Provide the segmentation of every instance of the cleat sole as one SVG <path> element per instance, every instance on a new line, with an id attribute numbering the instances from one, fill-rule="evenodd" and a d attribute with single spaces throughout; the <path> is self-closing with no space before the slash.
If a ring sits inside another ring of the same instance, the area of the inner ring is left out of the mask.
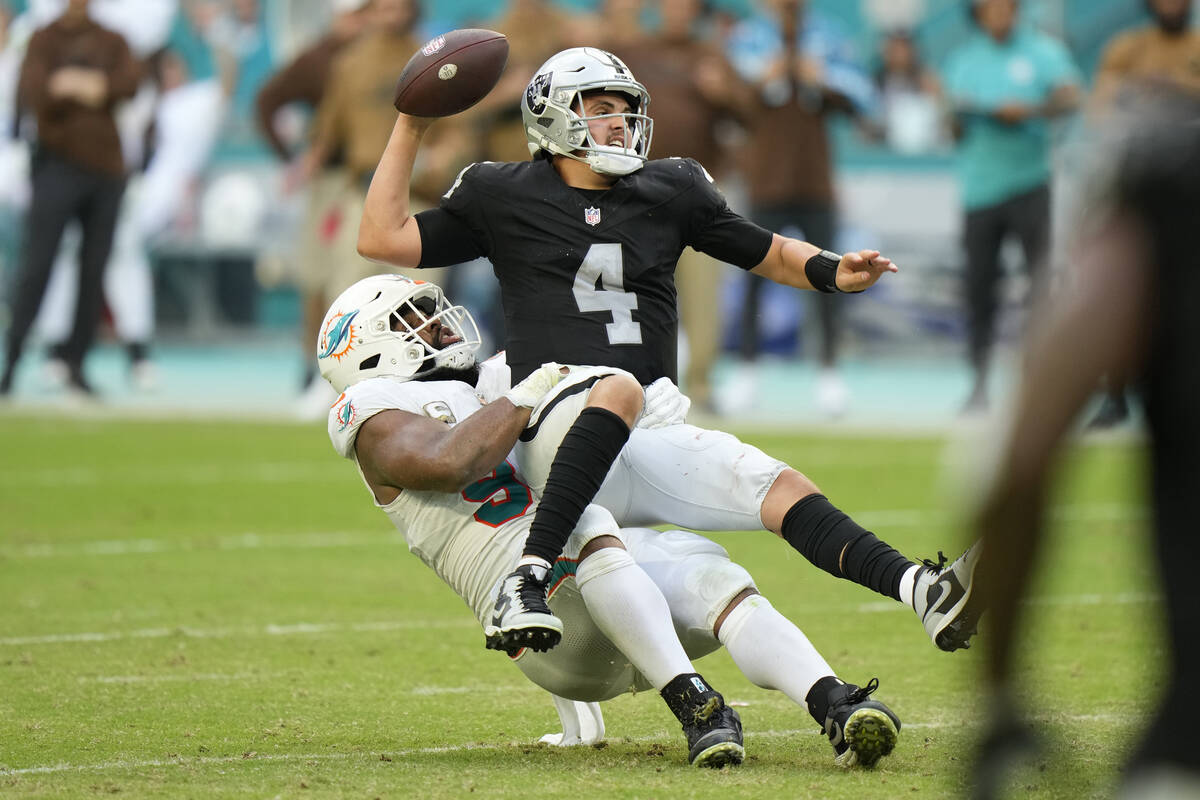
<path id="1" fill-rule="evenodd" d="M 744 759 L 744 747 L 736 742 L 728 741 L 715 744 L 703 750 L 692 759 L 691 764 L 696 767 L 713 768 L 721 768 L 727 765 L 735 766 L 741 764 Z"/>
<path id="2" fill-rule="evenodd" d="M 551 628 L 532 627 L 501 632 L 493 628 L 489 628 L 486 632 L 485 641 L 485 648 L 505 651 L 511 656 L 521 649 L 528 649 L 538 652 L 547 652 L 561 642 L 562 632 Z"/>
<path id="3" fill-rule="evenodd" d="M 835 762 L 844 767 L 860 766 L 868 768 L 875 766 L 880 759 L 893 751 L 898 738 L 898 732 L 891 718 L 885 712 L 872 708 L 864 708 L 852 713 L 845 727 L 845 738 L 849 748 L 836 758 Z"/>

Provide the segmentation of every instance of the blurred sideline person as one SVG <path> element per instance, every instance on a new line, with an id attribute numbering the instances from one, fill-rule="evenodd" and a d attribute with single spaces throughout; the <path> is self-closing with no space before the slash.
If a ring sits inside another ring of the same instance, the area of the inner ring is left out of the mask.
<path id="1" fill-rule="evenodd" d="M 723 150 L 718 134 L 720 124 L 746 116 L 748 105 L 745 88 L 722 52 L 712 41 L 711 13 L 701 0 L 665 0 L 658 5 L 661 22 L 656 34 L 618 43 L 620 56 L 654 98 L 656 128 L 655 151 L 661 155 L 691 158 L 721 174 Z M 719 308 L 719 293 L 725 268 L 719 261 L 690 247 L 684 247 L 675 275 L 679 298 L 679 316 L 686 341 L 687 365 L 681 383 L 697 410 L 714 413 L 711 373 L 718 355 L 722 326 L 714 322 L 714 310 Z M 604 48 L 618 53 L 616 47 Z"/>
<path id="2" fill-rule="evenodd" d="M 415 37 L 421 11 L 417 0 L 370 0 L 366 31 L 342 50 L 335 59 L 314 121 L 310 148 L 302 157 L 296 174 L 303 185 L 339 152 L 344 160 L 343 181 L 339 200 L 340 216 L 335 224 L 330 224 L 334 258 L 327 266 L 326 297 L 334 297 L 359 279 L 378 272 L 378 266 L 359 256 L 355 245 L 368 185 L 387 143 L 397 115 L 390 102 L 398 75 L 421 42 Z M 452 124 L 432 146 L 417 175 L 418 188 L 416 192 L 422 203 L 433 203 L 449 178 L 466 160 L 459 157 L 460 146 L 465 148 L 460 129 Z M 425 276 L 437 280 L 440 272 Z"/>
<path id="3" fill-rule="evenodd" d="M 874 76 L 883 118 L 879 131 L 888 147 L 902 153 L 922 153 L 939 149 L 948 142 L 942 129 L 940 108 L 941 88 L 936 75 L 922 60 L 919 48 L 912 32 L 904 29 L 894 29 L 886 34 L 880 46 L 880 64 Z"/>
<path id="4" fill-rule="evenodd" d="M 1073 278 L 1039 319 L 1031 335 L 1013 417 L 999 450 L 999 464 L 984 493 L 976 524 L 986 549 L 977 576 L 992 618 L 985 676 L 993 699 L 993 722 L 977 769 L 979 798 L 992 798 L 1003 788 L 1006 753 L 1023 745 L 1015 693 L 1025 680 L 1014 668 L 1021 603 L 1045 535 L 1045 509 L 1064 438 L 1102 375 L 1137 380 L 1144 391 L 1148 434 L 1149 491 L 1155 556 L 1165 595 L 1167 682 L 1157 710 L 1123 774 L 1121 798 L 1200 799 L 1200 755 L 1194 726 L 1200 715 L 1200 599 L 1195 578 L 1200 566 L 1200 538 L 1196 534 L 1194 502 L 1200 474 L 1200 361 L 1195 353 L 1200 334 L 1200 263 L 1192 238 L 1200 212 L 1200 104 L 1195 96 L 1178 95 L 1167 104 L 1144 103 L 1122 123 L 1124 141 L 1095 160 L 1104 169 L 1072 255 Z"/>
<path id="5" fill-rule="evenodd" d="M 686 158 L 647 159 L 653 123 L 645 114 L 648 92 L 614 54 L 592 48 L 575 48 L 554 56 L 533 76 L 522 102 L 532 162 L 474 164 L 462 170 L 438 207 L 413 215 L 406 191 L 422 139 L 432 120 L 400 115 L 369 190 L 357 245 L 364 256 L 397 266 L 440 267 L 488 256 L 499 280 L 506 317 L 506 359 L 516 381 L 550 361 L 621 368 L 654 390 L 676 395 L 677 307 L 673 273 L 684 245 L 788 286 L 826 291 L 862 291 L 896 267 L 874 250 L 839 255 L 768 231 L 731 212 L 702 165 Z M 931 639 L 944 651 L 966 647 L 976 625 L 970 587 L 976 551 L 970 550 L 951 565 L 915 563 L 861 527 L 829 502 L 806 476 L 730 435 L 680 423 L 632 431 L 621 413 L 597 401 L 564 431 L 551 469 L 560 485 L 540 504 L 522 560 L 543 581 L 584 509 L 594 499 L 626 526 L 668 523 L 699 530 L 772 530 L 819 568 L 913 607 Z"/>
<path id="6" fill-rule="evenodd" d="M 806 0 L 760 0 L 755 14 L 734 27 L 727 43 L 728 56 L 743 80 L 753 87 L 756 107 L 748 122 L 748 136 L 742 160 L 752 219 L 763 228 L 832 247 L 837 233 L 832 144 L 827 131 L 828 117 L 839 112 L 858 117 L 876 105 L 874 88 L 843 31 L 808 9 Z M 845 299 L 832 292 L 806 298 L 817 321 L 818 365 L 816 404 L 823 416 L 838 417 L 849 408 L 849 392 L 837 368 Z M 765 283 L 753 270 L 745 278 L 740 324 L 740 365 L 722 393 L 724 413 L 739 413 L 754 407 L 758 388 L 757 361 L 762 347 L 759 329 L 760 299 Z"/>
<path id="7" fill-rule="evenodd" d="M 29 201 L 29 149 L 27 143 L 17 135 L 18 121 L 16 113 L 17 86 L 26 37 L 9 6 L 0 1 L 0 279 L 6 283 L 0 290 L 0 301 L 6 298 L 10 273 L 14 271 L 19 257 L 21 236 L 21 220 Z"/>
<path id="8" fill-rule="evenodd" d="M 156 239 L 169 236 L 173 226 L 186 215 L 189 197 L 212 153 L 220 128 L 225 102 L 220 82 L 215 78 L 193 80 L 179 54 L 168 47 L 153 54 L 146 62 L 147 78 L 154 83 L 152 117 L 147 131 L 137 126 L 127 133 L 122 129 L 123 144 L 128 137 L 147 136 L 145 147 L 126 145 L 126 152 L 148 160 L 143 168 L 131 173 L 116 225 L 113 249 L 103 283 L 103 295 L 112 316 L 115 335 L 125 348 L 129 361 L 129 378 L 134 388 L 143 392 L 157 390 L 160 379 L 150 351 L 155 325 L 154 277 L 149 252 Z M 69 306 L 77 293 L 78 272 L 74 266 L 79 244 L 78 230 L 73 225 L 63 242 L 37 325 L 48 342 L 57 343 L 65 339 Z M 46 370 L 52 383 L 61 383 L 68 372 L 61 358 L 62 344 L 51 344 Z"/>
<path id="9" fill-rule="evenodd" d="M 945 88 L 956 132 L 961 135 L 959 158 L 964 207 L 964 242 L 967 262 L 963 278 L 968 327 L 968 354 L 975 380 L 963 410 L 972 414 L 988 407 L 988 379 L 994 340 L 1001 270 L 1000 254 L 1005 239 L 1011 235 L 1019 239 L 1034 294 L 1041 288 L 1050 235 L 1050 119 L 1070 113 L 1080 104 L 1080 75 L 1061 41 L 1018 23 L 1018 0 L 970 0 L 970 15 L 976 30 L 968 41 L 949 54 L 945 71 Z"/>
<path id="10" fill-rule="evenodd" d="M 301 314 L 300 341 L 305 360 L 301 386 L 304 391 L 295 409 L 303 417 L 323 418 L 329 403 L 328 388 L 307 357 L 318 334 L 323 315 L 329 303 L 345 286 L 329 284 L 331 267 L 341 259 L 356 258 L 356 254 L 340 253 L 334 249 L 337 231 L 342 221 L 342 196 L 346 180 L 344 148 L 340 145 L 333 148 L 307 179 L 305 211 L 299 242 L 296 248 L 297 284 L 300 291 Z M 258 126 L 275 155 L 289 167 L 285 175 L 284 191 L 292 191 L 301 180 L 301 161 L 277 131 L 277 113 L 286 106 L 300 102 L 315 113 L 323 98 L 335 58 L 362 33 L 367 22 L 366 0 L 335 0 L 331 5 L 333 16 L 329 31 L 306 48 L 268 79 L 258 92 L 256 103 Z"/>
<path id="11" fill-rule="evenodd" d="M 318 353 L 321 372 L 341 394 L 329 413 L 328 432 L 337 452 L 354 461 L 375 502 L 402 533 L 410 548 L 460 596 L 486 628 L 495 588 L 517 561 L 538 500 L 509 457 L 519 438 L 538 437 L 544 413 L 564 397 L 555 387 L 600 373 L 637 386 L 627 374 L 547 363 L 484 406 L 480 388 L 500 374 L 474 361 L 479 335 L 469 311 L 449 303 L 436 285 L 385 274 L 361 280 L 336 299 L 324 323 Z M 804 635 L 759 595 L 747 571 L 730 561 L 724 549 L 693 533 L 620 528 L 605 509 L 589 505 L 556 564 L 551 601 L 570 633 L 551 653 L 540 638 L 506 642 L 504 649 L 530 680 L 553 694 L 566 734 L 579 728 L 574 700 L 592 704 L 625 692 L 655 688 L 681 723 L 688 739 L 690 764 L 715 767 L 743 761 L 741 722 L 736 712 L 696 674 L 689 660 L 725 645 L 738 667 L 759 687 L 779 689 L 809 712 L 831 739 L 838 764 L 871 766 L 894 748 L 900 721 L 882 704 L 869 698 L 878 681 L 859 687 L 841 682 Z M 603 726 L 599 708 L 593 706 L 587 716 Z"/>
<path id="12" fill-rule="evenodd" d="M 1151 24 L 1118 35 L 1111 41 L 1102 54 L 1089 104 L 1089 115 L 1093 124 L 1104 126 L 1106 116 L 1114 112 L 1120 115 L 1128 105 L 1135 105 L 1146 93 L 1175 90 L 1200 98 L 1200 32 L 1191 28 L 1192 8 L 1189 0 L 1148 0 L 1147 6 L 1153 18 Z M 1107 378 L 1104 402 L 1088 425 L 1095 428 L 1105 428 L 1119 424 L 1129 417 L 1129 409 L 1126 389 Z"/>
<path id="13" fill-rule="evenodd" d="M 125 183 L 125 166 L 113 111 L 117 101 L 131 98 L 138 88 L 139 68 L 123 37 L 94 23 L 88 16 L 88 0 L 71 0 L 61 17 L 31 36 L 19 80 L 19 103 L 37 116 L 37 136 L 32 165 L 32 196 L 26 224 L 25 250 L 11 299 L 11 323 L 7 333 L 5 366 L 0 379 L 0 396 L 11 394 L 17 364 L 40 305 L 66 224 L 76 218 L 82 226 L 79 288 L 72 332 L 61 351 L 68 368 L 68 388 L 87 397 L 94 393 L 83 372 L 83 362 L 93 343 L 101 311 L 101 289 Z"/>

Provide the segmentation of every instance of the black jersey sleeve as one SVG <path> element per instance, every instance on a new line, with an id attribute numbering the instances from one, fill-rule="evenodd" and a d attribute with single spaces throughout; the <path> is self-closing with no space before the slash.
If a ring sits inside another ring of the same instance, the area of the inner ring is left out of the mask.
<path id="1" fill-rule="evenodd" d="M 421 235 L 422 249 L 419 267 L 444 267 L 469 261 L 489 254 L 489 237 L 485 221 L 479 213 L 480 203 L 473 185 L 477 164 L 472 164 L 462 170 L 449 190 L 443 195 L 438 208 L 420 212 L 415 215 Z"/>
<path id="2" fill-rule="evenodd" d="M 486 254 L 476 241 L 469 225 L 460 217 L 442 208 L 438 208 L 419 212 L 415 216 L 421 236 L 422 248 L 419 267 L 444 267 L 471 261 Z"/>
<path id="3" fill-rule="evenodd" d="M 693 171 L 694 187 L 692 193 L 695 206 L 690 218 L 692 223 L 687 244 L 721 261 L 749 270 L 761 263 L 769 251 L 773 238 L 772 233 L 729 209 L 724 197 L 717 188 L 708 172 L 697 162 L 689 160 Z"/>

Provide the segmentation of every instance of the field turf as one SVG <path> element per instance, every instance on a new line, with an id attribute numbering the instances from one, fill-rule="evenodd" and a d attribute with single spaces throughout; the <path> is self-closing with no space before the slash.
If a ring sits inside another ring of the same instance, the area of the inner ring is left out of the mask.
<path id="1" fill-rule="evenodd" d="M 716 772 L 690 769 L 679 728 L 655 693 L 628 695 L 604 704 L 608 736 L 603 746 L 560 750 L 535 743 L 558 724 L 548 697 L 490 650 L 466 607 L 413 557 L 365 492 L 351 464 L 335 456 L 321 427 L 236 422 L 81 421 L 8 415 L 0 424 L 0 797 L 373 797 L 840 798 L 964 797 L 983 703 L 976 689 L 981 647 L 949 655 L 934 649 L 912 612 L 852 584 L 829 577 L 765 532 L 715 535 L 780 610 L 798 623 L 844 679 L 861 683 L 877 675 L 882 698 L 905 722 L 897 750 L 874 771 L 841 771 L 810 717 L 779 694 L 752 686 L 720 651 L 697 666 L 739 709 L 747 730 L 745 765 Z M 1136 449 L 1128 444 L 1101 441 L 1078 448 L 1055 500 L 1055 542 L 1036 586 L 1020 688 L 1045 749 L 1019 780 L 1015 797 L 1048 798 L 1106 797 L 1157 693 L 1161 648 L 1154 572 L 1148 561 Z M 838 505 L 912 557 L 956 556 L 966 543 L 952 512 L 960 490 L 947 490 L 946 442 L 938 438 L 746 434 L 746 438 L 805 470 Z"/>

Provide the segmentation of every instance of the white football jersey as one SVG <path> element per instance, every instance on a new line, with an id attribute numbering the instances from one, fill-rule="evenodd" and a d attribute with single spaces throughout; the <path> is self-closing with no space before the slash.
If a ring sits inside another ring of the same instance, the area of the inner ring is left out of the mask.
<path id="1" fill-rule="evenodd" d="M 535 506 L 533 493 L 514 469 L 515 462 L 511 457 L 489 475 L 457 493 L 405 490 L 387 506 L 380 506 L 404 537 L 409 548 L 463 598 L 483 625 L 492 609 L 499 580 L 512 569 L 524 543 Z M 354 447 L 358 430 L 367 419 L 383 411 L 397 409 L 434 418 L 453 426 L 482 407 L 473 387 L 458 381 L 431 382 L 398 380 L 381 376 L 350 386 L 331 407 L 328 419 L 328 432 L 336 452 L 356 462 Z"/>

